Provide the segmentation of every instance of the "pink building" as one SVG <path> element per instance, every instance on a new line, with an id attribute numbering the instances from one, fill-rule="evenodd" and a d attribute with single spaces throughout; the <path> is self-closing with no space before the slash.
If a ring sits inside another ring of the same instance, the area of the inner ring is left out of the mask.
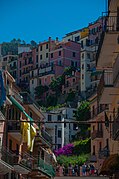
<path id="1" fill-rule="evenodd" d="M 80 67 L 80 44 L 72 41 L 66 42 L 62 42 L 64 41 L 57 43 L 55 49 L 51 51 L 50 52 L 50 63 L 53 68 L 54 72 L 55 70 L 55 75 L 58 76 L 58 75 L 62 75 L 63 71 L 64 71 L 65 67 L 69 67 L 70 66 L 78 68 Z"/>
<path id="2" fill-rule="evenodd" d="M 72 91 L 77 92 L 79 91 L 80 87 L 80 72 L 78 71 L 72 71 L 72 74 L 69 76 L 68 74 L 65 78 L 65 85 L 62 86 L 62 93 L 65 94 L 66 94 Z"/>
<path id="3" fill-rule="evenodd" d="M 99 43 L 100 37 L 101 39 L 101 35 L 103 28 L 103 24 L 104 24 L 102 20 L 102 18 L 98 18 L 100 19 L 96 19 L 98 20 L 93 23 L 90 23 L 89 26 L 89 35 L 90 45 L 95 45 L 93 44 L 97 45 L 96 44 L 98 45 Z"/>
<path id="4" fill-rule="evenodd" d="M 20 87 L 24 89 L 26 88 L 30 88 L 29 87 L 30 74 L 29 76 L 30 71 L 34 68 L 33 67 L 32 52 L 24 52 L 20 54 L 19 53 L 18 64 L 18 80 L 17 82 Z"/>

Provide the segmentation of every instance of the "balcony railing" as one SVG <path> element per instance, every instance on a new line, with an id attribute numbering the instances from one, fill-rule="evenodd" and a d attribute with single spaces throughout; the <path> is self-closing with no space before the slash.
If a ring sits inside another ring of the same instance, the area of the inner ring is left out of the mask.
<path id="1" fill-rule="evenodd" d="M 104 89 L 104 87 L 113 87 L 113 71 L 111 67 L 110 69 L 103 71 L 100 81 L 97 88 L 97 93 L 98 99 L 100 97 Z"/>
<path id="2" fill-rule="evenodd" d="M 98 131 L 100 130 L 94 130 L 91 134 L 91 139 L 94 140 L 96 138 L 103 138 L 103 131 L 102 130 Z"/>
<path id="3" fill-rule="evenodd" d="M 52 137 L 44 130 L 41 131 L 41 136 L 51 144 L 52 144 Z"/>
<path id="4" fill-rule="evenodd" d="M 45 163 L 43 159 L 39 158 L 37 162 L 37 167 L 46 173 L 50 174 L 49 175 L 54 177 L 55 176 L 55 172 L 53 166 L 46 163 Z"/>
<path id="5" fill-rule="evenodd" d="M 116 13 L 117 12 L 113 13 L 111 12 L 109 13 L 113 15 L 106 18 L 109 20 L 107 20 L 106 29 L 107 33 L 109 31 L 119 31 L 119 17 L 115 15 Z"/>
<path id="6" fill-rule="evenodd" d="M 12 166 L 19 165 L 24 168 L 29 170 L 30 172 L 33 169 L 39 168 L 41 171 L 51 176 L 54 176 L 55 174 L 54 170 L 52 166 L 52 165 L 45 163 L 43 159 L 40 158 L 40 156 L 36 156 L 34 157 L 31 155 L 25 152 L 24 153 L 20 155 L 19 152 L 20 151 L 11 151 L 6 148 L 7 147 L 3 147 L 0 149 L 1 159 L 7 163 Z"/>

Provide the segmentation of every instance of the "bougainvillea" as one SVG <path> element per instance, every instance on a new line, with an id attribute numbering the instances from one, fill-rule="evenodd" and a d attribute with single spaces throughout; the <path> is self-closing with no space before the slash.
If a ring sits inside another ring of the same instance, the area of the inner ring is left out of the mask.
<path id="1" fill-rule="evenodd" d="M 54 151 L 55 155 L 57 156 L 64 155 L 69 156 L 67 155 L 72 155 L 74 147 L 74 145 L 72 144 L 68 144 L 64 146 L 65 147 L 59 148 L 60 149 Z"/>

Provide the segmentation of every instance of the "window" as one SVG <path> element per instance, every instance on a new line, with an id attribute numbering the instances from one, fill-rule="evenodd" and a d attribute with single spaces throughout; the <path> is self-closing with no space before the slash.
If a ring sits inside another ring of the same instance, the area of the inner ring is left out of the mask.
<path id="1" fill-rule="evenodd" d="M 40 55 L 40 59 L 42 59 L 42 55 Z"/>
<path id="2" fill-rule="evenodd" d="M 84 53 L 82 53 L 82 59 L 84 59 Z"/>
<path id="3" fill-rule="evenodd" d="M 79 36 L 78 36 L 76 37 L 75 38 L 75 42 L 79 41 Z"/>
<path id="4" fill-rule="evenodd" d="M 32 80 L 32 84 L 34 84 L 34 80 Z"/>
<path id="5" fill-rule="evenodd" d="M 21 67 L 21 60 L 20 62 L 20 69 Z"/>
<path id="6" fill-rule="evenodd" d="M 61 51 L 59 51 L 59 56 L 61 56 Z"/>
<path id="7" fill-rule="evenodd" d="M 48 53 L 46 53 L 46 58 L 48 58 Z"/>
<path id="8" fill-rule="evenodd" d="M 95 126 L 93 124 L 93 132 L 95 130 Z"/>
<path id="9" fill-rule="evenodd" d="M 67 40 L 70 41 L 70 39 Z"/>
<path id="10" fill-rule="evenodd" d="M 46 49 L 48 49 L 48 44 L 46 44 Z"/>
<path id="11" fill-rule="evenodd" d="M 82 69 L 84 69 L 84 64 L 82 64 Z"/>
<path id="12" fill-rule="evenodd" d="M 51 53 L 51 58 L 53 58 L 53 53 Z"/>
<path id="13" fill-rule="evenodd" d="M 101 151 L 102 147 L 102 143 L 100 141 L 99 143 L 99 151 Z"/>
<path id="14" fill-rule="evenodd" d="M 40 51 L 42 51 L 42 46 L 40 46 Z"/>
<path id="15" fill-rule="evenodd" d="M 74 53 L 73 51 L 73 57 L 77 56 L 76 55 L 75 51 Z"/>
<path id="16" fill-rule="evenodd" d="M 20 78 L 21 76 L 21 69 L 20 71 Z"/>
<path id="17" fill-rule="evenodd" d="M 32 78 L 34 75 L 34 71 L 32 71 Z"/>
<path id="18" fill-rule="evenodd" d="M 87 53 L 87 58 L 90 59 L 90 53 Z"/>
<path id="19" fill-rule="evenodd" d="M 93 155 L 95 155 L 95 145 L 93 145 Z"/>
<path id="20" fill-rule="evenodd" d="M 77 126 L 78 127 L 76 123 L 74 123 L 73 126 L 73 130 L 77 130 Z"/>
<path id="21" fill-rule="evenodd" d="M 12 141 L 13 140 L 9 139 L 9 150 L 12 150 Z"/>
<path id="22" fill-rule="evenodd" d="M 50 115 L 48 115 L 48 121 L 52 121 L 52 116 Z"/>
<path id="23" fill-rule="evenodd" d="M 61 148 L 61 144 L 58 144 L 58 149 Z"/>
<path id="24" fill-rule="evenodd" d="M 74 62 L 72 60 L 71 62 L 71 66 L 74 66 Z"/>
<path id="25" fill-rule="evenodd" d="M 75 81 L 75 77 L 73 80 L 73 84 Z"/>
<path id="26" fill-rule="evenodd" d="M 25 65 L 27 65 L 27 59 L 25 59 Z"/>
<path id="27" fill-rule="evenodd" d="M 59 62 L 58 60 L 58 65 L 61 66 L 62 64 L 61 59 Z"/>
<path id="28" fill-rule="evenodd" d="M 36 55 L 36 63 L 38 63 L 38 55 Z"/>
<path id="29" fill-rule="evenodd" d="M 75 62 L 75 67 L 77 67 L 77 62 Z"/>
<path id="30" fill-rule="evenodd" d="M 83 41 L 81 41 L 81 48 L 85 47 L 83 45 Z"/>
<path id="31" fill-rule="evenodd" d="M 29 113 L 29 114 L 32 119 L 32 112 Z"/>
<path id="32" fill-rule="evenodd" d="M 61 138 L 61 130 L 58 130 L 58 138 Z"/>
<path id="33" fill-rule="evenodd" d="M 19 146 L 20 145 L 16 144 L 16 153 L 18 156 L 19 152 Z"/>
<path id="34" fill-rule="evenodd" d="M 82 79 L 84 79 L 84 74 L 82 74 Z"/>
<path id="35" fill-rule="evenodd" d="M 58 115 L 57 118 L 58 121 L 61 121 L 61 115 Z"/>
<path id="36" fill-rule="evenodd" d="M 88 39 L 86 39 L 86 46 L 89 46 L 90 44 L 90 40 Z"/>

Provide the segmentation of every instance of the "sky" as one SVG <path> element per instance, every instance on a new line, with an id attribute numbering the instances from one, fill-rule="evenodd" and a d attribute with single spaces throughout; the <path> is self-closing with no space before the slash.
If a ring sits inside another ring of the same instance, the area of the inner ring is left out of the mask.
<path id="1" fill-rule="evenodd" d="M 57 37 L 61 40 L 67 33 L 80 29 L 84 27 L 88 26 L 89 23 L 93 22 L 99 17 L 103 14 L 101 13 L 106 11 L 106 1 L 108 0 L 0 0 L 0 43 L 4 42 L 8 42 L 12 40 L 14 38 L 24 40 L 28 43 L 32 40 L 36 41 L 38 43 L 48 39 L 48 37 L 52 37 L 54 39 Z"/>

